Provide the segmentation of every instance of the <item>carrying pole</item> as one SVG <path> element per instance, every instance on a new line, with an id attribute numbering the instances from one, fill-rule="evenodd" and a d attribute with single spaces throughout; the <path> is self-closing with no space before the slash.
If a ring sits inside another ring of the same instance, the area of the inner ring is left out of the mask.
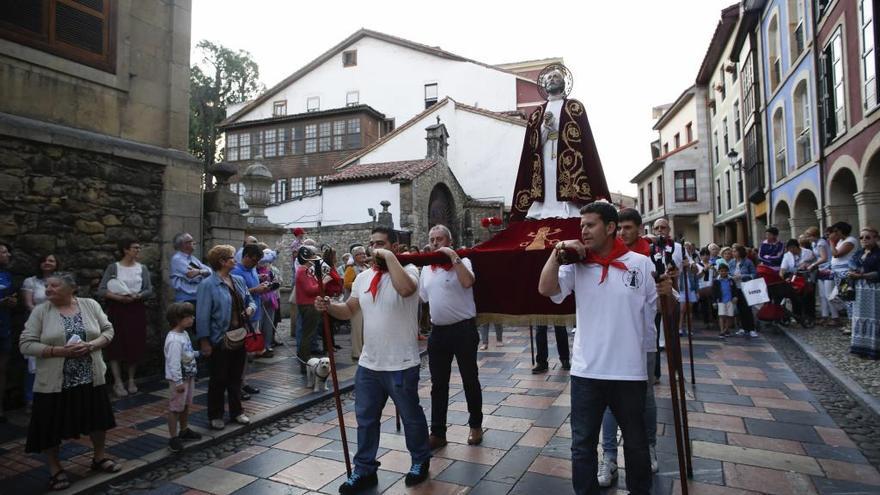
<path id="1" fill-rule="evenodd" d="M 690 269 L 690 264 L 688 267 L 683 273 L 685 297 L 685 315 L 687 335 L 689 347 L 689 354 L 691 379 L 692 386 L 696 384 L 695 379 L 695 370 L 693 353 L 692 324 L 692 308 L 689 296 L 689 277 L 686 271 Z"/>

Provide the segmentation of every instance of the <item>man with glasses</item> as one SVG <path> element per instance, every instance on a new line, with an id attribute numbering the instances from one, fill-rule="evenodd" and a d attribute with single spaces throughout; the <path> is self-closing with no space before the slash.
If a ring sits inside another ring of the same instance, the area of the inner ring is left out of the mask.
<path id="1" fill-rule="evenodd" d="M 188 233 L 177 233 L 173 239 L 173 244 L 176 251 L 171 260 L 170 281 L 175 293 L 174 302 L 188 302 L 196 306 L 196 290 L 201 281 L 212 274 L 211 268 L 204 264 L 193 254 L 196 244 L 192 236 Z"/>

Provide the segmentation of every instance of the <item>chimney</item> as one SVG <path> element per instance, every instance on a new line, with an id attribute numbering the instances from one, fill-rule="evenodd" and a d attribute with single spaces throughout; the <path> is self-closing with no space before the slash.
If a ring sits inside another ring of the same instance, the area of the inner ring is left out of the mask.
<path id="1" fill-rule="evenodd" d="M 440 122 L 440 117 L 437 115 L 437 123 L 426 128 L 427 154 L 426 158 L 443 161 L 445 162 L 447 158 L 448 140 L 449 135 L 444 124 Z"/>

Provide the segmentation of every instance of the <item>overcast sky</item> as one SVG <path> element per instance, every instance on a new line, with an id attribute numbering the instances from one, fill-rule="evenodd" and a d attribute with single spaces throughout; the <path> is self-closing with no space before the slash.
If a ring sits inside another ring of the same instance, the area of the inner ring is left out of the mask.
<path id="1" fill-rule="evenodd" d="M 234 49 L 251 51 L 260 68 L 262 83 L 270 87 L 362 27 L 444 49 L 462 56 L 492 64 L 561 56 L 575 77 L 572 96 L 585 103 L 610 189 L 635 196 L 636 188 L 629 180 L 650 162 L 650 143 L 655 137 L 651 107 L 672 101 L 693 82 L 723 9 L 735 0 L 590 0 L 545 2 L 458 0 L 426 1 L 371 1 L 327 0 L 315 2 L 282 0 L 193 0 L 192 43 L 207 39 Z"/>

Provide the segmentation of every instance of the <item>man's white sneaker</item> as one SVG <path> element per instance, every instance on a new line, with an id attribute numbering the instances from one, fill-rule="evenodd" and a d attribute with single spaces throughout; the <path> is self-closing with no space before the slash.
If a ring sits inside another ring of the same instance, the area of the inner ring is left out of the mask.
<path id="1" fill-rule="evenodd" d="M 745 330 L 741 328 L 742 329 L 737 330 L 735 334 L 737 336 L 742 337 L 746 335 L 746 331 Z"/>
<path id="2" fill-rule="evenodd" d="M 612 461 L 607 461 L 603 459 L 599 465 L 598 480 L 599 487 L 609 487 L 618 476 L 618 468 L 616 462 Z"/>
<path id="3" fill-rule="evenodd" d="M 756 338 L 759 336 L 757 332 L 753 330 L 749 332 L 749 336 L 752 338 Z"/>
<path id="4" fill-rule="evenodd" d="M 652 445 L 649 446 L 650 464 L 652 473 L 657 473 L 659 469 L 658 462 L 656 454 L 656 447 Z"/>
<path id="5" fill-rule="evenodd" d="M 246 425 L 250 423 L 250 418 L 244 414 L 237 415 L 234 419 L 235 422 L 244 425 Z"/>

